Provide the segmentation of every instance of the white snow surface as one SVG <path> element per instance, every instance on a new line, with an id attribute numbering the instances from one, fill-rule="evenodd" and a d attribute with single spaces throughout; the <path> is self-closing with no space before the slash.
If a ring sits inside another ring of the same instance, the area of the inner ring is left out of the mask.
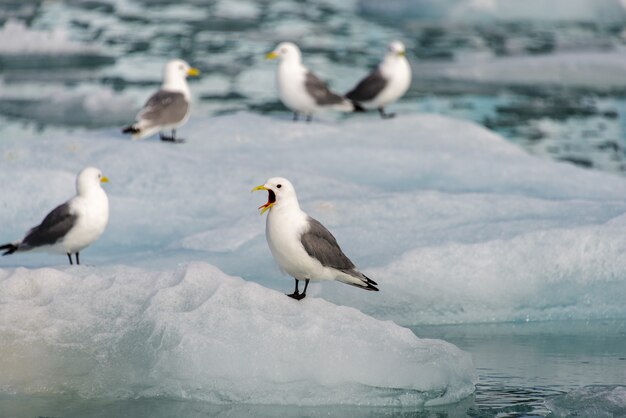
<path id="1" fill-rule="evenodd" d="M 0 269 L 0 392 L 27 395 L 69 394 L 86 398 L 131 399 L 139 397 L 200 400 L 215 403 L 245 403 L 283 405 L 332 405 L 405 406 L 434 405 L 458 401 L 472 393 L 476 379 L 470 355 L 443 341 L 419 339 L 407 328 L 369 317 L 353 308 L 337 306 L 317 297 L 298 302 L 258 284 L 227 276 L 214 266 L 197 262 L 170 271 L 152 272 L 126 266 Z"/>
<path id="2" fill-rule="evenodd" d="M 379 319 L 392 319 L 401 325 L 559 319 L 625 318 L 626 288 L 626 180 L 620 177 L 532 157 L 497 135 L 472 123 L 429 114 L 403 115 L 382 122 L 374 113 L 333 122 L 320 118 L 309 124 L 245 113 L 211 118 L 196 115 L 178 132 L 188 143 L 172 145 L 153 140 L 128 141 L 117 130 L 91 131 L 33 139 L 4 138 L 0 145 L 0 174 L 6 181 L 0 182 L 0 220 L 3 226 L 0 242 L 18 239 L 53 207 L 73 195 L 74 174 L 87 164 L 99 167 L 112 182 L 105 186 L 110 199 L 111 214 L 108 228 L 101 239 L 81 253 L 81 262 L 95 266 L 126 265 L 150 271 L 171 270 L 192 261 L 205 261 L 228 273 L 286 293 L 293 290 L 293 280 L 278 271 L 264 237 L 265 218 L 258 215 L 257 207 L 267 201 L 264 193 L 250 193 L 251 188 L 274 176 L 284 176 L 294 183 L 303 209 L 327 226 L 359 269 L 379 283 L 381 292 L 368 292 L 338 283 L 311 283 L 307 295 L 356 308 Z M 65 257 L 28 253 L 0 258 L 0 267 L 11 269 L 19 266 L 65 268 Z"/>

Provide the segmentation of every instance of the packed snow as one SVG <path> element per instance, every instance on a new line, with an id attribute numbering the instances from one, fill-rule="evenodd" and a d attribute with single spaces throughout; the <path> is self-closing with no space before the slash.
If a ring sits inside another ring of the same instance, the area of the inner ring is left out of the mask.
<path id="1" fill-rule="evenodd" d="M 174 146 L 154 140 L 128 141 L 117 130 L 59 135 L 30 140 L 6 138 L 0 145 L 0 175 L 9 180 L 0 184 L 3 242 L 18 239 L 56 204 L 74 195 L 74 175 L 85 165 L 96 165 L 112 182 L 105 187 L 109 195 L 111 211 L 109 226 L 102 238 L 81 254 L 81 262 L 101 266 L 120 264 L 153 270 L 170 269 L 191 261 L 207 261 L 227 273 L 285 292 L 292 291 L 293 280 L 279 273 L 264 238 L 265 217 L 259 217 L 257 209 L 267 198 L 249 190 L 274 175 L 288 177 L 297 189 L 302 208 L 327 226 L 359 269 L 380 284 L 381 291 L 373 294 L 338 283 L 311 283 L 307 295 L 358 308 L 379 319 L 392 319 L 402 325 L 558 319 L 626 318 L 626 262 L 622 256 L 626 248 L 626 179 L 532 157 L 497 135 L 472 123 L 429 114 L 405 115 L 385 122 L 370 114 L 334 123 L 320 118 L 309 124 L 245 113 L 211 118 L 194 117 L 178 132 L 188 143 Z M 0 258 L 4 268 L 65 265 L 65 257 L 26 253 Z"/>
<path id="2" fill-rule="evenodd" d="M 0 275 L 0 392 L 27 395 L 73 394 L 83 398 L 126 399 L 159 397 L 173 399 L 200 400 L 215 403 L 245 403 L 283 405 L 311 405 L 426 406 L 455 402 L 472 394 L 476 379 L 470 355 L 441 340 L 418 339 L 411 331 L 388 321 L 378 321 L 352 308 L 336 306 L 321 299 L 312 298 L 299 302 L 257 284 L 228 276 L 207 263 L 192 263 L 172 270 L 154 272 L 123 266 L 3 269 Z"/>

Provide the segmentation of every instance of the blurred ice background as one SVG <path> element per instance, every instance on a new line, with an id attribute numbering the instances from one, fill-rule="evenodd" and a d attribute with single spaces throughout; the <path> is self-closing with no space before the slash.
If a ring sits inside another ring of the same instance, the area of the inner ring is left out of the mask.
<path id="1" fill-rule="evenodd" d="M 202 77 L 193 84 L 199 114 L 222 114 L 245 110 L 264 113 L 284 112 L 273 91 L 274 63 L 265 62 L 262 55 L 283 39 L 295 40 L 303 49 L 306 62 L 339 91 L 346 91 L 379 60 L 389 39 L 404 39 L 414 68 L 414 85 L 401 103 L 394 107 L 403 111 L 429 111 L 469 119 L 487 126 L 535 154 L 614 172 L 626 171 L 624 136 L 626 12 L 620 0 L 532 0 L 391 0 L 383 2 L 366 0 L 308 1 L 191 0 L 182 2 L 159 0 L 87 0 L 47 1 L 0 1 L 0 135 L 36 136 L 44 129 L 90 128 L 124 124 L 159 82 L 162 63 L 168 58 L 183 57 L 204 71 Z"/>

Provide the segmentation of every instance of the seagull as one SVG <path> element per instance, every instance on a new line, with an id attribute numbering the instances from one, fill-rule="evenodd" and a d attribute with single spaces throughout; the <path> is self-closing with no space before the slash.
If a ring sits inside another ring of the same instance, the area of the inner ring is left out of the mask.
<path id="1" fill-rule="evenodd" d="M 280 98 L 284 105 L 294 112 L 294 121 L 298 120 L 300 114 L 305 115 L 307 122 L 311 122 L 313 114 L 325 109 L 332 109 L 345 112 L 360 111 L 364 110 L 357 104 L 336 93 L 332 92 L 324 82 L 302 64 L 302 57 L 300 49 L 294 44 L 290 42 L 282 42 L 273 51 L 266 54 L 267 59 L 281 58 L 277 72 L 277 84 Z"/>
<path id="2" fill-rule="evenodd" d="M 356 87 L 346 94 L 346 97 L 364 108 L 376 108 L 383 119 L 393 118 L 395 114 L 385 113 L 384 107 L 396 101 L 405 94 L 409 87 L 411 82 L 411 70 L 410 65 L 406 57 L 405 47 L 403 43 L 399 41 L 394 41 L 389 44 L 385 57 L 376 69 L 358 83 Z"/>
<path id="3" fill-rule="evenodd" d="M 299 300 L 306 296 L 306 291 L 310 280 L 335 280 L 371 291 L 378 291 L 377 283 L 367 277 L 359 271 L 346 255 L 342 251 L 333 235 L 318 221 L 309 216 L 300 208 L 294 187 L 286 178 L 275 177 L 268 180 L 265 184 L 256 187 L 251 191 L 264 190 L 268 191 L 268 202 L 260 207 L 261 215 L 269 210 L 266 222 L 266 237 L 269 247 L 281 270 L 292 276 L 295 280 L 295 292 L 286 296 Z M 304 292 L 299 292 L 299 280 L 305 280 Z"/>
<path id="4" fill-rule="evenodd" d="M 185 142 L 176 138 L 176 129 L 187 121 L 189 116 L 191 96 L 189 87 L 186 80 L 186 76 L 196 76 L 200 73 L 198 69 L 190 67 L 188 63 L 179 59 L 167 61 L 164 71 L 163 83 L 160 89 L 151 96 L 137 115 L 135 123 L 124 128 L 121 132 L 132 134 L 132 139 L 140 139 L 154 134 L 158 132 L 161 140 L 171 142 Z M 160 131 L 171 130 L 171 136 L 166 136 Z"/>
<path id="5" fill-rule="evenodd" d="M 67 253 L 70 265 L 73 265 L 72 254 L 76 256 L 76 265 L 80 264 L 79 257 L 79 252 L 97 240 L 105 230 L 109 216 L 108 197 L 100 185 L 109 181 L 98 168 L 87 167 L 78 174 L 76 181 L 77 195 L 68 201 L 60 205 L 50 212 L 39 225 L 30 229 L 22 240 L 0 246 L 0 250 L 5 251 L 3 255 L 39 249 L 44 249 L 51 253 Z"/>

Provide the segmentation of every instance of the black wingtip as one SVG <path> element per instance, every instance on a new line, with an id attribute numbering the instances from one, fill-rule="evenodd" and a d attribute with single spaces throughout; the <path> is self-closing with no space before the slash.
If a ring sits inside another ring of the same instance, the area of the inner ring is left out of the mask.
<path id="1" fill-rule="evenodd" d="M 353 100 L 351 100 L 352 103 L 354 108 L 353 112 L 366 112 L 366 109 L 357 102 Z"/>
<path id="2" fill-rule="evenodd" d="M 139 129 L 133 125 L 129 125 L 131 126 L 124 127 L 122 130 L 122 133 L 127 134 L 134 134 L 139 133 L 140 129 Z"/>
<path id="3" fill-rule="evenodd" d="M 372 291 L 379 291 L 379 289 L 375 286 L 379 285 L 374 281 L 372 280 L 368 277 L 364 275 L 363 276 L 367 285 L 368 286 L 364 288 L 367 290 Z"/>
<path id="4" fill-rule="evenodd" d="M 17 251 L 18 247 L 17 245 L 10 243 L 0 246 L 0 251 L 5 251 L 2 255 L 4 256 L 12 254 Z"/>

